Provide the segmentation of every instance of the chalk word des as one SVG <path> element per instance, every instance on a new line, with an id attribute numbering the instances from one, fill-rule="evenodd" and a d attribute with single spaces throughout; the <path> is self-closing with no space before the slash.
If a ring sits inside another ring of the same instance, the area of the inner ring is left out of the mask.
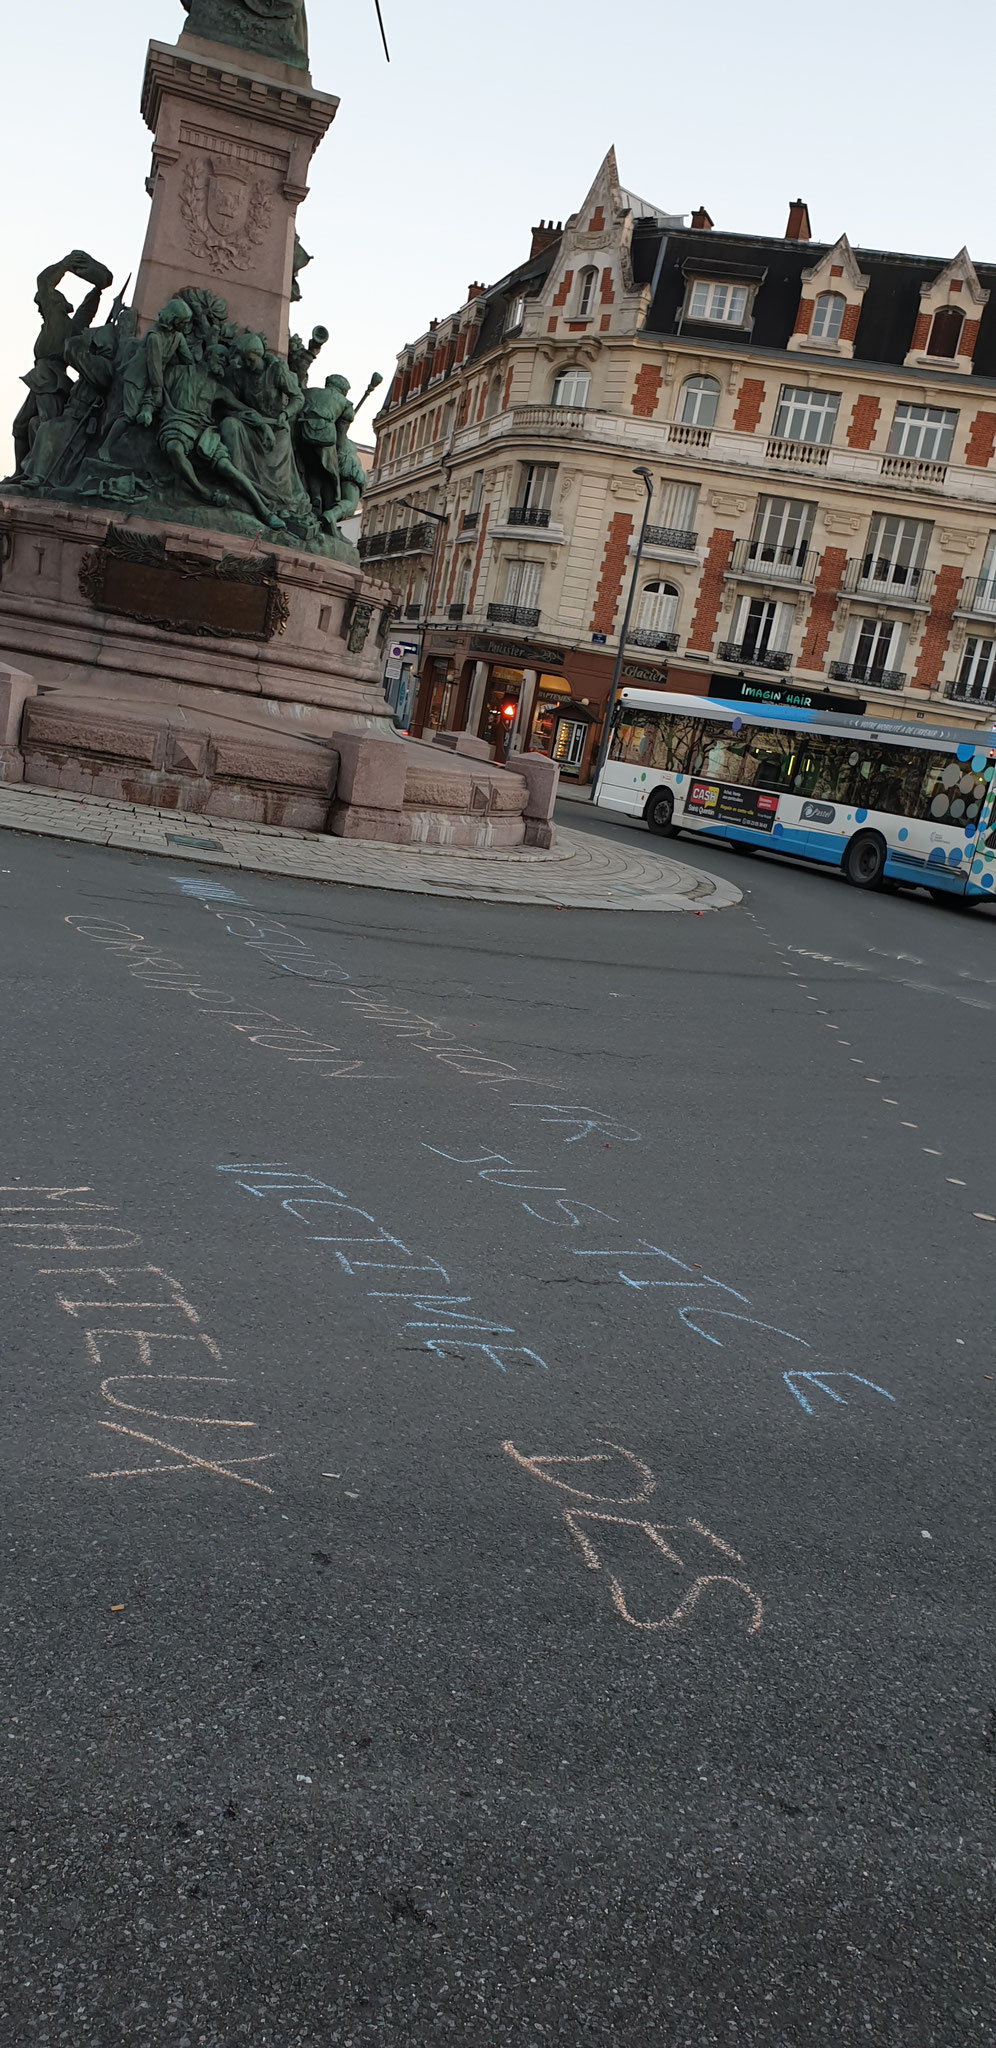
<path id="1" fill-rule="evenodd" d="M 368 1298 L 379 1302 L 406 1303 L 409 1313 L 396 1335 L 404 1343 L 408 1332 L 419 1332 L 418 1345 L 438 1358 L 462 1361 L 467 1353 L 476 1353 L 505 1373 L 512 1361 L 549 1368 L 532 1347 L 515 1342 L 515 1326 L 472 1312 L 470 1294 L 455 1293 L 446 1268 L 434 1257 L 409 1248 L 369 1212 L 350 1202 L 344 1190 L 282 1163 L 219 1164 L 216 1171 L 234 1176 L 238 1187 L 257 1199 L 276 1197 L 283 1212 L 308 1226 L 310 1243 L 328 1247 L 343 1271 L 351 1277 L 391 1273 L 411 1284 L 367 1286 Z M 420 1274 L 432 1275 L 428 1282 L 417 1279 Z"/>
<path id="2" fill-rule="evenodd" d="M 141 1244 L 140 1234 L 107 1220 L 118 1213 L 114 1205 L 91 1199 L 91 1186 L 29 1186 L 18 1183 L 0 1187 L 0 1227 L 11 1234 L 0 1240 L 2 1248 L 54 1257 L 84 1254 L 86 1262 L 35 1265 L 37 1276 L 52 1280 L 58 1307 L 78 1325 L 88 1360 L 100 1373 L 99 1396 L 114 1417 L 98 1416 L 96 1427 L 141 1448 L 141 1463 L 89 1471 L 91 1481 L 130 1480 L 167 1473 L 203 1473 L 267 1495 L 274 1490 L 246 1470 L 272 1461 L 276 1453 L 241 1454 L 246 1432 L 256 1429 L 253 1422 L 216 1413 L 216 1388 L 236 1385 L 232 1376 L 215 1370 L 223 1355 L 179 1281 L 155 1263 L 109 1263 Z M 210 1437 L 211 1456 L 199 1434 L 186 1443 L 175 1441 L 179 1431 L 238 1432 L 231 1457 Z"/>
<path id="3" fill-rule="evenodd" d="M 338 963 L 326 960 L 319 956 L 307 942 L 281 922 L 268 919 L 263 923 L 247 915 L 241 916 L 217 910 L 213 913 L 221 919 L 227 932 L 281 971 L 319 983 L 342 983 L 351 980 L 348 971 Z"/>
<path id="4" fill-rule="evenodd" d="M 265 1012 L 257 1004 L 247 1004 L 245 999 L 203 983 L 186 967 L 122 923 L 81 914 L 70 914 L 63 920 L 81 934 L 123 959 L 131 975 L 146 987 L 157 992 L 187 995 L 200 1006 L 202 1013 L 230 1026 L 259 1048 L 277 1054 L 297 1065 L 308 1064 L 321 1079 L 373 1079 L 362 1060 L 346 1058 L 341 1047 L 326 1042 L 306 1028 L 287 1024 L 274 1013 Z"/>
<path id="5" fill-rule="evenodd" d="M 685 1551 L 691 1544 L 704 1543 L 730 1563 L 744 1564 L 739 1552 L 694 1517 L 677 1525 L 603 1511 L 604 1507 L 572 1505 L 563 1509 L 563 1520 L 588 1570 L 599 1572 L 605 1569 L 613 1609 L 627 1625 L 643 1632 L 673 1635 L 685 1627 L 710 1589 L 726 1587 L 743 1596 L 749 1609 L 748 1638 L 762 1629 L 763 1604 L 744 1579 L 727 1571 L 699 1571 L 672 1611 L 656 1618 L 642 1618 L 634 1614 L 621 1580 L 604 1566 L 595 1539 L 604 1547 L 603 1531 L 634 1531 L 650 1544 L 655 1558 L 682 1574 L 691 1569 L 666 1537 L 676 1535 Z M 633 1453 L 604 1439 L 595 1439 L 605 1447 L 601 1452 L 578 1457 L 522 1454 L 510 1439 L 503 1444 L 504 1452 L 525 1471 L 571 1496 L 573 1501 L 598 1502 L 619 1507 L 643 1505 L 656 1490 L 656 1481 L 649 1467 Z M 631 1489 L 622 1495 L 593 1493 L 559 1476 L 559 1469 L 572 1468 L 578 1477 L 594 1476 L 588 1469 L 612 1463 L 613 1457 L 625 1461 L 617 1482 Z"/>

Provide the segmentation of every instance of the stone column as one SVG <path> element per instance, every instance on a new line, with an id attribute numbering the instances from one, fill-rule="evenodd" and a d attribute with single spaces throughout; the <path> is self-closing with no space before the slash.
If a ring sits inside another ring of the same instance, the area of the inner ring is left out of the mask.
<path id="1" fill-rule="evenodd" d="M 464 729 L 476 737 L 483 706 L 489 671 L 488 663 L 481 661 L 476 661 L 474 676 L 470 686 Z"/>
<path id="2" fill-rule="evenodd" d="M 167 300 L 184 285 L 210 289 L 227 300 L 232 320 L 264 335 L 270 348 L 284 355 L 288 345 L 296 211 L 307 194 L 310 159 L 336 114 L 338 99 L 313 89 L 308 73 L 265 57 L 183 34 L 176 46 L 150 42 L 141 111 L 154 135 L 150 191 L 152 209 L 134 295 L 140 330 L 146 330 Z"/>
<path id="3" fill-rule="evenodd" d="M 510 753 L 517 754 L 527 747 L 529 733 L 537 691 L 538 671 L 525 669 L 523 673 L 512 737 Z"/>

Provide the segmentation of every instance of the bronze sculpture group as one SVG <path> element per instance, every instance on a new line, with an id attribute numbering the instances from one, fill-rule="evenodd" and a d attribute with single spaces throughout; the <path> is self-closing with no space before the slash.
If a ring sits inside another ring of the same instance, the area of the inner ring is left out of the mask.
<path id="1" fill-rule="evenodd" d="M 309 371 L 328 334 L 319 327 L 308 344 L 293 336 L 286 360 L 268 349 L 262 336 L 236 328 L 224 300 L 210 291 L 188 286 L 168 301 L 144 336 L 137 335 L 133 313 L 117 299 L 104 325 L 92 324 L 112 274 L 85 252 L 75 251 L 40 274 L 36 302 L 43 316 L 32 369 L 23 377 L 29 393 L 15 421 L 15 489 L 56 498 L 129 504 L 153 517 L 203 523 L 209 506 L 213 525 L 255 520 L 312 552 L 343 552 L 339 523 L 357 511 L 365 477 L 348 430 L 354 416 L 347 379 L 335 374 L 315 388 L 308 383 Z M 76 311 L 57 287 L 68 273 L 91 287 Z"/>

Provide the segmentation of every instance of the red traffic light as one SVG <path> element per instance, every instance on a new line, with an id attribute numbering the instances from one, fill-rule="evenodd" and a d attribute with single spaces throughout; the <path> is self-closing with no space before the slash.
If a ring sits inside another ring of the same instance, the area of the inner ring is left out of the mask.
<path id="1" fill-rule="evenodd" d="M 516 713 L 517 705 L 513 700 L 502 705 L 501 712 L 501 717 L 510 723 L 514 720 Z"/>

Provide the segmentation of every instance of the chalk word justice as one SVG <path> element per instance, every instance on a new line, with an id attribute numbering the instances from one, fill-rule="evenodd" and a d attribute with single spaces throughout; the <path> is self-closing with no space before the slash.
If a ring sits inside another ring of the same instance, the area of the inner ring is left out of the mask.
<path id="1" fill-rule="evenodd" d="M 345 1274 L 365 1280 L 396 1276 L 391 1284 L 367 1285 L 367 1297 L 382 1303 L 405 1303 L 408 1315 L 397 1333 L 400 1340 L 417 1331 L 416 1344 L 439 1358 L 462 1359 L 475 1352 L 505 1373 L 510 1364 L 533 1365 L 548 1371 L 546 1363 L 532 1347 L 515 1342 L 515 1326 L 474 1312 L 470 1295 L 455 1292 L 447 1270 L 435 1257 L 412 1249 L 335 1186 L 282 1163 L 219 1164 L 217 1172 L 233 1176 L 239 1188 L 257 1199 L 275 1199 L 284 1213 L 307 1227 L 309 1242 L 327 1247 Z"/>

